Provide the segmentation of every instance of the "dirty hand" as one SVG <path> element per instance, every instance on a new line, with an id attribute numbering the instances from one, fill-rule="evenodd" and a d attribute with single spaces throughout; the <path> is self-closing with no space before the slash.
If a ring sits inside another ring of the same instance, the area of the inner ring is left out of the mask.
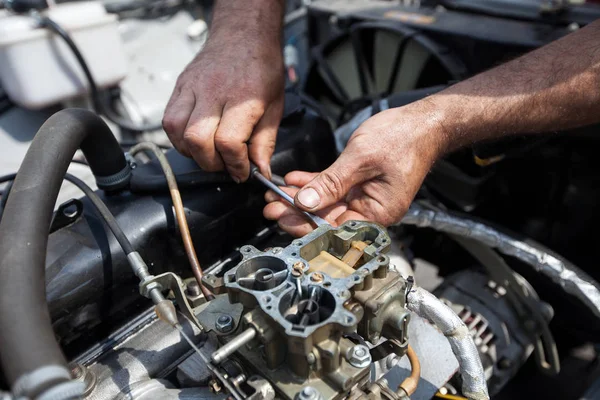
<path id="1" fill-rule="evenodd" d="M 283 109 L 283 90 L 284 80 L 282 56 L 279 42 L 259 32 L 249 35 L 242 31 L 235 33 L 214 32 L 201 52 L 180 75 L 163 117 L 163 126 L 173 144 L 182 154 L 192 157 L 206 171 L 227 170 L 236 182 L 245 181 L 249 176 L 249 160 L 253 161 L 265 175 L 270 176 L 269 162 L 274 150 L 277 131 Z"/>
<path id="2" fill-rule="evenodd" d="M 297 171 L 291 172 L 285 177 L 286 185 L 300 188 L 284 188 L 290 195 L 295 196 L 295 204 L 307 211 L 314 212 L 334 225 L 338 225 L 350 220 L 368 220 L 377 222 L 386 226 L 399 221 L 407 210 L 430 168 L 438 156 L 442 154 L 444 147 L 444 136 L 436 115 L 428 110 L 427 103 L 418 102 L 402 108 L 386 110 L 372 117 L 360 126 L 352 136 L 346 148 L 334 164 L 319 174 Z M 283 201 L 273 192 L 267 192 L 265 197 L 268 203 L 264 210 L 264 217 L 278 221 L 281 228 L 296 236 L 302 236 L 311 231 L 312 227 L 298 211 Z"/>

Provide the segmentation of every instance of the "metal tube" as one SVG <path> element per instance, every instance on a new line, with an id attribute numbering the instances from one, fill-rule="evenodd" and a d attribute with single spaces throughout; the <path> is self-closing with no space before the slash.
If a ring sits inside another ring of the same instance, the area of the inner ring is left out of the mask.
<path id="1" fill-rule="evenodd" d="M 254 328 L 250 327 L 214 352 L 211 357 L 212 361 L 216 364 L 219 364 L 232 354 L 245 345 L 251 341 L 255 337 L 257 332 Z"/>
<path id="2" fill-rule="evenodd" d="M 533 267 L 536 271 L 546 276 L 559 285 L 558 287 L 582 301 L 594 314 L 598 318 L 600 318 L 600 284 L 586 273 L 565 259 L 544 248 L 540 245 L 529 240 L 525 241 L 512 237 L 480 222 L 454 215 L 447 212 L 427 209 L 414 202 L 400 223 L 404 224 L 425 227 L 467 238 L 476 240 L 506 255 L 514 257 Z"/>
<path id="3" fill-rule="evenodd" d="M 157 158 L 166 178 L 170 192 L 180 233 L 188 259 L 194 275 L 206 300 L 211 300 L 215 297 L 207 288 L 203 286 L 202 281 L 203 272 L 194 247 L 179 189 L 177 183 L 175 175 L 170 165 L 168 160 L 160 148 L 156 144 L 149 142 L 142 142 L 130 149 L 130 154 L 134 155 L 142 151 L 150 151 Z"/>
<path id="4" fill-rule="evenodd" d="M 486 378 L 478 351 L 466 325 L 455 312 L 436 297 L 420 287 L 415 287 L 408 293 L 406 305 L 407 309 L 428 320 L 438 327 L 447 338 L 454 354 L 458 360 L 461 376 L 463 380 L 462 387 L 463 395 L 472 400 L 489 400 Z"/>

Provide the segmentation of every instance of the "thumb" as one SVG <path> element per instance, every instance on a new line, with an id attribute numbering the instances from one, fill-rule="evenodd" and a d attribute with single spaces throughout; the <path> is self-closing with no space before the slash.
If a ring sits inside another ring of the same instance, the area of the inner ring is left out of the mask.
<path id="1" fill-rule="evenodd" d="M 308 211 L 317 211 L 334 204 L 345 198 L 345 197 L 352 187 L 375 177 L 378 173 L 374 168 L 363 165 L 359 157 L 344 152 L 340 156 L 329 168 L 320 173 L 311 181 L 303 187 L 298 192 L 295 197 L 295 204 L 301 208 Z"/>

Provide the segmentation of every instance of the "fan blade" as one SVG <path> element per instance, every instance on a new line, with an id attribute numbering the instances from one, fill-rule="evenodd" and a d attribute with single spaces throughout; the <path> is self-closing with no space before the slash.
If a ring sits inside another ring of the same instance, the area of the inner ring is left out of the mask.
<path id="1" fill-rule="evenodd" d="M 379 30 L 375 35 L 374 44 L 374 58 L 373 62 L 374 68 L 374 72 L 375 88 L 378 93 L 386 93 L 388 89 L 388 85 L 394 74 L 397 51 L 402 51 L 401 46 L 404 38 L 398 34 L 383 30 Z"/>
<path id="2" fill-rule="evenodd" d="M 401 60 L 399 69 L 395 72 L 399 74 L 398 75 L 392 92 L 400 92 L 415 89 L 418 81 L 425 66 L 431 55 L 429 51 L 421 45 L 412 39 L 407 45 Z"/>
<path id="3" fill-rule="evenodd" d="M 326 57 L 326 61 L 344 90 L 348 96 L 347 100 L 363 96 L 360 85 L 360 79 L 358 69 L 356 64 L 353 45 L 350 40 L 345 40 L 330 53 Z"/>

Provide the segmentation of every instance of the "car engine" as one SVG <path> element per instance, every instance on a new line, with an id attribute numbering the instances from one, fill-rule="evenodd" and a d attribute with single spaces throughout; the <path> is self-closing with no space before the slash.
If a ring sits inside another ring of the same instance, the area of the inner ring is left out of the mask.
<path id="1" fill-rule="evenodd" d="M 50 5 L 37 1 L 0 0 L 0 146 L 3 150 L 0 181 L 0 400 L 87 399 L 91 400 L 204 399 L 326 400 L 525 399 L 533 398 L 600 399 L 600 288 L 594 243 L 600 216 L 595 209 L 599 195 L 593 125 L 571 134 L 568 145 L 559 134 L 546 139 L 514 139 L 472 146 L 449 155 L 435 165 L 403 220 L 388 228 L 369 221 L 350 221 L 337 227 L 320 221 L 305 237 L 292 237 L 262 217 L 265 188 L 256 178 L 238 185 L 224 172 L 206 172 L 171 147 L 158 121 L 177 76 L 207 39 L 212 1 L 62 1 Z M 316 0 L 287 2 L 283 51 L 286 69 L 285 107 L 271 164 L 274 184 L 284 186 L 283 176 L 292 170 L 321 171 L 332 163 L 359 124 L 379 111 L 416 101 L 449 85 L 562 36 L 600 17 L 600 6 L 585 2 Z M 155 48 L 165 48 L 165 56 L 157 57 Z"/>

